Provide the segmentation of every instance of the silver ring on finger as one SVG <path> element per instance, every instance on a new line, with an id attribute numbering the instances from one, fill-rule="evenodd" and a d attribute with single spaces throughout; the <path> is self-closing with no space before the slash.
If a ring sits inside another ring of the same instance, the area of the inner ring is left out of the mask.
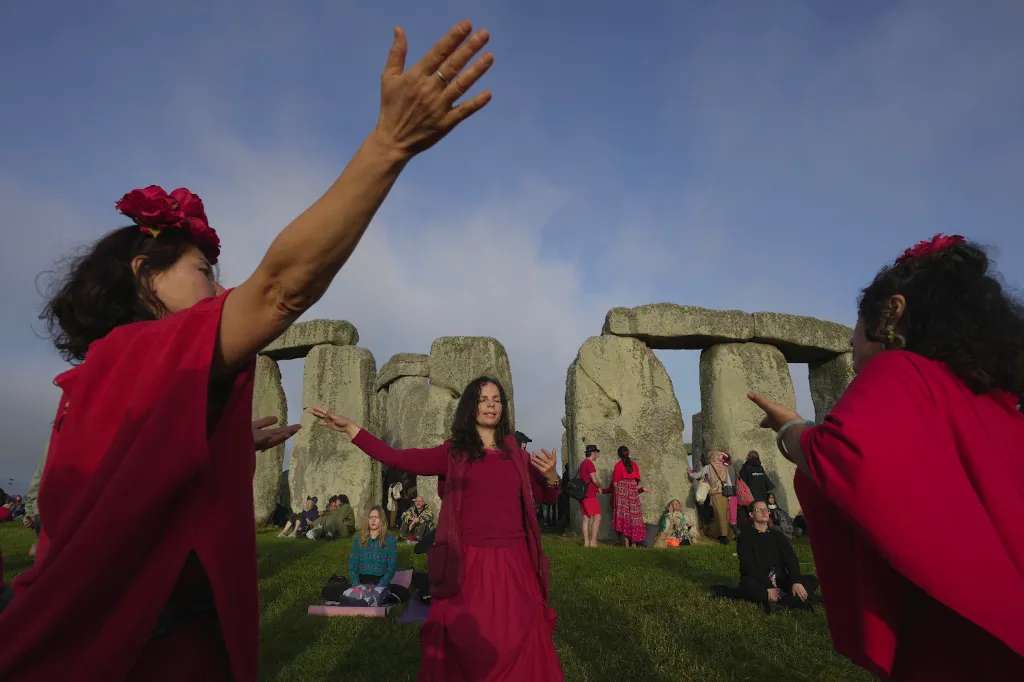
<path id="1" fill-rule="evenodd" d="M 434 75 L 446 86 L 448 85 L 449 79 L 442 73 L 440 69 L 436 70 Z"/>

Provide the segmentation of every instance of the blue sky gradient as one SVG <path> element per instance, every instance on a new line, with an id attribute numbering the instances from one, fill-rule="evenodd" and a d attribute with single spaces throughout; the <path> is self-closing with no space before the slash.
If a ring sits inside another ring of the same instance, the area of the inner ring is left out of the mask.
<path id="1" fill-rule="evenodd" d="M 961 232 L 990 247 L 1009 286 L 1024 284 L 1021 178 L 1024 174 L 1023 4 L 1016 2 L 791 2 L 724 3 L 518 2 L 400 4 L 360 3 L 7 3 L 0 11 L 0 54 L 8 68 L 1 111 L 0 199 L 6 209 L 0 279 L 7 294 L 0 315 L 0 349 L 5 360 L 0 416 L 7 439 L 0 476 L 27 481 L 52 416 L 57 395 L 49 382 L 63 365 L 39 334 L 36 276 L 72 250 L 122 223 L 112 205 L 125 191 L 145 184 L 186 185 L 201 195 L 224 242 L 222 277 L 229 286 L 249 274 L 275 233 L 325 189 L 375 122 L 379 73 L 395 23 L 407 28 L 411 63 L 453 22 L 464 17 L 490 29 L 496 65 L 485 81 L 496 97 L 487 109 L 409 167 L 333 290 L 308 316 L 351 319 L 381 366 L 394 352 L 427 352 L 432 338 L 450 334 L 496 335 L 510 350 L 522 427 L 544 446 L 558 446 L 566 368 L 587 336 L 599 333 L 605 311 L 614 306 L 659 302 L 806 314 L 853 324 L 855 296 L 877 269 L 909 245 L 938 231 Z M 662 353 L 687 419 L 698 407 L 696 353 Z M 289 397 L 298 405 L 300 375 L 293 365 L 285 368 Z M 796 370 L 802 406 L 808 408 L 805 373 Z"/>

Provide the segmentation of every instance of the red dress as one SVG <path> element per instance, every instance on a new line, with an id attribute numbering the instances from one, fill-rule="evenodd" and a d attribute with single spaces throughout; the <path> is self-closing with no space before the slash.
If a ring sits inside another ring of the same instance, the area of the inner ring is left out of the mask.
<path id="1" fill-rule="evenodd" d="M 1000 391 L 976 396 L 942 363 L 905 351 L 884 351 L 869 361 L 821 426 L 806 430 L 801 441 L 811 475 L 797 474 L 796 485 L 809 530 L 834 645 L 840 653 L 877 674 L 903 680 L 1024 679 L 1024 508 L 1024 419 L 1014 397 Z"/>
<path id="2" fill-rule="evenodd" d="M 646 538 L 646 529 L 643 518 L 642 507 L 639 495 L 640 489 L 639 485 L 640 471 L 637 462 L 632 462 L 632 471 L 627 471 L 624 464 L 621 460 L 613 467 L 612 486 L 614 511 L 613 518 L 613 529 L 618 533 L 628 538 L 635 543 L 642 543 Z"/>
<path id="3" fill-rule="evenodd" d="M 555 682 L 564 679 L 553 641 L 555 612 L 547 606 L 548 564 L 540 546 L 540 536 L 533 501 L 551 502 L 557 499 L 559 488 L 542 485 L 539 473 L 529 465 L 526 453 L 518 448 L 511 436 L 506 442 L 506 452 L 488 450 L 481 461 L 452 456 L 449 443 L 430 449 L 395 450 L 363 429 L 352 442 L 369 455 L 390 467 L 420 475 L 442 475 L 444 496 L 435 543 L 428 556 L 432 601 L 429 615 L 420 632 L 422 656 L 419 678 L 422 682 L 499 681 Z"/>
<path id="4" fill-rule="evenodd" d="M 85 362 L 55 379 L 63 394 L 53 427 L 38 503 L 44 529 L 34 565 L 13 582 L 14 598 L 0 616 L 0 680 L 174 679 L 191 674 L 198 680 L 230 676 L 240 681 L 257 679 L 258 611 L 252 484 L 255 463 L 251 427 L 252 367 L 239 373 L 228 388 L 217 420 L 208 426 L 210 373 L 223 299 L 223 295 L 161 320 L 124 325 L 91 345 Z M 184 593 L 193 587 L 187 578 L 211 591 L 218 616 L 180 625 L 161 638 L 152 637 L 159 615 L 173 593 Z"/>

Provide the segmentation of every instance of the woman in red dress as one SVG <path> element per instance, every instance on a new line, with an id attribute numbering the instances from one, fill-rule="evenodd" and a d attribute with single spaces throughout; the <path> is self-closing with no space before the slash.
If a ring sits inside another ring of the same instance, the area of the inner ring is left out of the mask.
<path id="1" fill-rule="evenodd" d="M 902 680 L 1024 679 L 1024 470 L 1024 417 L 1020 406 L 1024 385 L 1024 308 L 1004 291 L 984 251 L 960 237 L 937 236 L 906 251 L 893 265 L 883 268 L 862 294 L 852 342 L 856 377 L 821 426 L 806 424 L 794 411 L 756 395 L 750 397 L 766 411 L 765 425 L 777 430 L 780 449 L 797 465 L 796 486 L 808 527 L 834 645 L 839 652 L 884 678 Z"/>
<path id="2" fill-rule="evenodd" d="M 489 101 L 487 92 L 456 106 L 455 101 L 491 66 L 489 54 L 464 68 L 488 39 L 464 22 L 455 26 L 417 65 L 405 70 L 405 34 L 397 28 L 382 80 L 381 112 L 375 129 L 327 192 L 279 234 L 255 272 L 240 287 L 225 293 L 213 275 L 220 248 L 199 197 L 182 187 L 169 194 L 156 185 L 127 193 L 116 206 L 136 223 L 108 234 L 75 262 L 45 311 L 58 349 L 75 366 L 55 379 L 62 392 L 38 500 L 43 529 L 34 566 L 13 581 L 13 595 L 0 616 L 0 680 L 257 679 L 258 612 L 252 481 L 255 466 L 251 398 L 255 355 L 322 295 L 351 253 L 406 162 Z M 265 446 L 283 439 L 295 429 L 285 428 L 260 435 Z"/>
<path id="3" fill-rule="evenodd" d="M 620 445 L 617 452 L 619 460 L 613 468 L 612 485 L 607 490 L 613 494 L 613 528 L 621 537 L 626 547 L 642 544 L 646 537 L 646 528 L 643 518 L 642 506 L 639 496 L 645 490 L 639 485 L 640 477 L 639 465 L 631 460 L 629 448 Z"/>
<path id="4" fill-rule="evenodd" d="M 419 679 L 424 682 L 501 681 L 549 682 L 563 679 L 560 664 L 552 641 L 555 613 L 547 605 L 549 578 L 548 562 L 542 551 L 534 502 L 553 502 L 559 495 L 559 479 L 554 470 L 555 451 L 530 454 L 520 448 L 510 428 L 505 392 L 496 380 L 484 376 L 471 382 L 462 393 L 453 420 L 451 439 L 434 448 L 395 450 L 346 417 L 334 415 L 317 406 L 310 411 L 331 428 L 347 434 L 355 445 L 386 466 L 418 475 L 442 477 L 438 485 L 443 502 L 428 565 L 432 600 L 430 614 L 421 631 L 422 658 Z"/>

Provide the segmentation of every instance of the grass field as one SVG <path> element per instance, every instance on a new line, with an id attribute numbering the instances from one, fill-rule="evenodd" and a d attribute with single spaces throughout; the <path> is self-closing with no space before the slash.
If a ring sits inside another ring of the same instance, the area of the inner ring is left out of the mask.
<path id="1" fill-rule="evenodd" d="M 832 652 L 822 610 L 766 615 L 754 605 L 716 599 L 708 594 L 709 585 L 735 582 L 737 565 L 733 545 L 725 547 L 710 544 L 672 550 L 630 550 L 609 546 L 586 551 L 571 538 L 545 536 L 544 544 L 552 565 L 552 603 L 559 615 L 556 642 L 567 680 L 610 680 L 634 682 L 653 680 L 817 680 L 868 680 L 872 678 Z M 307 617 L 306 606 L 317 601 L 323 582 L 347 559 L 348 543 L 279 539 L 273 531 L 260 531 L 257 538 L 262 609 L 261 678 L 267 680 L 300 680 L 389 681 L 414 680 L 419 660 L 418 627 L 388 620 Z M 0 537 L 8 580 L 29 565 L 26 553 L 33 535 L 19 526 L 3 524 Z M 423 568 L 422 557 L 414 557 L 408 544 L 400 547 L 399 566 Z M 811 568 L 809 546 L 798 542 L 797 551 L 806 571 Z"/>

